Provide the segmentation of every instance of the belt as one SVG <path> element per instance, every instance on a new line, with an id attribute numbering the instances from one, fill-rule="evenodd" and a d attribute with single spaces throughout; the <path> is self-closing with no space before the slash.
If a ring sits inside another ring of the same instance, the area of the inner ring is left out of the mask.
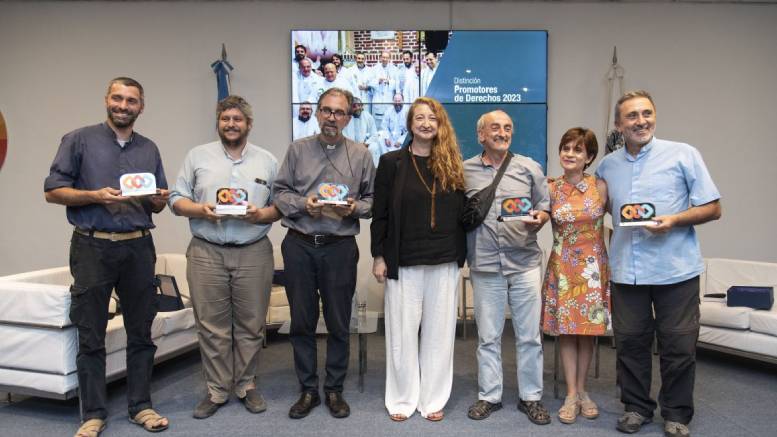
<path id="1" fill-rule="evenodd" d="M 113 241 L 121 241 L 135 239 L 150 235 L 150 231 L 146 229 L 127 232 L 107 232 L 75 228 L 74 232 L 78 234 L 99 239 L 103 239 Z"/>
<path id="2" fill-rule="evenodd" d="M 347 239 L 353 239 L 353 236 L 325 235 L 309 235 L 290 228 L 287 234 L 293 236 L 317 247 L 326 245 L 341 241 Z"/>
<path id="3" fill-rule="evenodd" d="M 246 243 L 215 243 L 203 238 L 196 236 L 192 237 L 209 244 L 214 245 L 221 247 L 236 248 L 240 248 L 255 244 L 260 241 L 263 237 L 258 240 Z"/>

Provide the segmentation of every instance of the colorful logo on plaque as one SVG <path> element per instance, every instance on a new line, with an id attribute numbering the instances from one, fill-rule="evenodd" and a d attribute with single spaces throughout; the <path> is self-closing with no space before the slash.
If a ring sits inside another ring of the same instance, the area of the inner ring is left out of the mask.
<path id="1" fill-rule="evenodd" d="M 342 202 L 346 200 L 349 190 L 348 186 L 344 184 L 328 183 L 327 182 L 319 184 L 318 189 L 318 198 L 323 201 L 333 201 Z"/>
<path id="2" fill-rule="evenodd" d="M 246 190 L 242 188 L 221 188 L 217 190 L 217 205 L 247 205 L 248 194 Z"/>
<path id="3" fill-rule="evenodd" d="M 501 216 L 505 217 L 518 216 L 524 216 L 529 214 L 529 212 L 532 208 L 532 204 L 530 198 L 526 197 L 518 197 L 514 198 L 508 198 L 503 200 L 501 206 Z"/>
<path id="4" fill-rule="evenodd" d="M 120 179 L 120 187 L 123 196 L 137 196 L 153 194 L 157 193 L 155 176 L 150 173 L 129 173 L 121 176 Z"/>
<path id="5" fill-rule="evenodd" d="M 651 203 L 632 203 L 628 204 L 624 204 L 620 210 L 620 216 L 621 222 L 643 222 L 652 220 L 655 216 L 655 206 Z"/>

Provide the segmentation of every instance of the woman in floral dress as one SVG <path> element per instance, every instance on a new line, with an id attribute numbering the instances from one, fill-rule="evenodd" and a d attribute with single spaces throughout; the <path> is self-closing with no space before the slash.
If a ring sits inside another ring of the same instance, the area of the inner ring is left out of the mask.
<path id="1" fill-rule="evenodd" d="M 551 213 L 554 239 L 543 286 L 543 306 L 542 323 L 544 333 L 559 336 L 561 359 L 567 384 L 567 397 L 558 414 L 562 423 L 574 423 L 578 414 L 590 419 L 598 417 L 598 408 L 586 393 L 585 384 L 594 348 L 594 336 L 603 335 L 606 331 L 609 318 L 610 299 L 609 276 L 603 233 L 603 218 L 606 206 L 607 188 L 605 182 L 583 172 L 594 160 L 598 152 L 598 145 L 594 132 L 584 128 L 571 128 L 563 136 L 559 145 L 560 162 L 565 175 L 548 181 L 551 201 Z"/>

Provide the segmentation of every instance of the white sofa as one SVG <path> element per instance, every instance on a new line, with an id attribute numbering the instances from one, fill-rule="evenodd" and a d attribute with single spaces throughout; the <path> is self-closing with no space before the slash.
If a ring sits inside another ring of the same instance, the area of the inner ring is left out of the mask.
<path id="1" fill-rule="evenodd" d="M 777 286 L 777 263 L 768 263 L 727 259 L 711 258 L 705 260 L 706 272 L 701 278 L 701 323 L 698 346 L 760 360 L 777 363 L 777 304 L 770 310 L 755 310 L 745 307 L 727 307 L 724 299 L 707 298 L 703 295 L 713 293 L 725 293 L 732 285 L 753 286 Z"/>
<path id="2" fill-rule="evenodd" d="M 77 333 L 68 316 L 71 301 L 69 289 L 72 279 L 67 266 L 0 277 L 0 365 L 0 391 L 61 399 L 75 397 L 78 384 L 75 359 L 77 350 Z M 186 257 L 179 254 L 161 254 L 157 257 L 156 272 L 174 276 L 179 286 L 186 308 L 179 311 L 158 313 L 152 325 L 152 337 L 157 347 L 156 358 L 157 362 L 198 347 L 193 312 L 189 300 L 189 293 L 186 281 Z M 109 381 L 124 377 L 126 369 L 126 334 L 121 316 L 117 315 L 108 322 L 106 338 L 106 373 Z"/>

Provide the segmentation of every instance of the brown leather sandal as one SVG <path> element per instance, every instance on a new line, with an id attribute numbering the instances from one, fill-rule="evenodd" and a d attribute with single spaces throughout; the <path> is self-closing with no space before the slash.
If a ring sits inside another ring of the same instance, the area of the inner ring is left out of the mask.
<path id="1" fill-rule="evenodd" d="M 149 432 L 160 432 L 168 429 L 170 423 L 162 424 L 162 420 L 168 420 L 152 409 L 144 409 L 138 413 L 133 417 L 129 418 L 129 421 L 142 427 Z"/>
<path id="2" fill-rule="evenodd" d="M 77 431 L 74 437 L 98 437 L 103 430 L 105 429 L 106 425 L 104 420 L 95 418 L 94 419 L 90 419 L 84 422 Z"/>
<path id="3" fill-rule="evenodd" d="M 398 422 L 402 422 L 407 420 L 408 418 L 406 415 L 397 413 L 398 414 L 390 414 L 389 416 L 392 421 Z"/>

